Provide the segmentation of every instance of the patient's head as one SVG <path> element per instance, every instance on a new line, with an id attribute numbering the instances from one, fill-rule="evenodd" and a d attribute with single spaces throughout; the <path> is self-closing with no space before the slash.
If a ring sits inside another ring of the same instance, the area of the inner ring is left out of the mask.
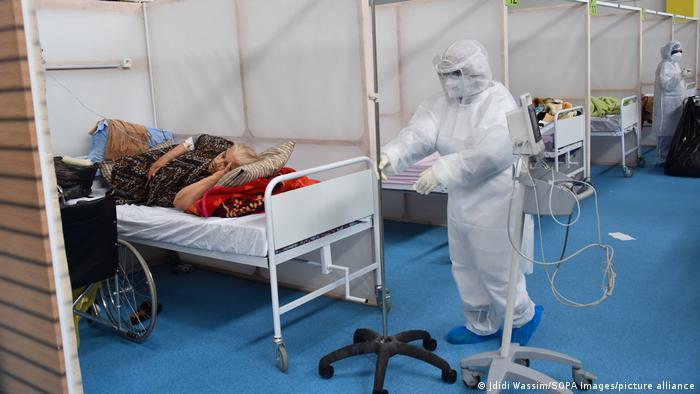
<path id="1" fill-rule="evenodd" d="M 208 169 L 211 174 L 223 170 L 229 171 L 237 167 L 260 160 L 254 149 L 248 145 L 238 143 L 215 157 L 210 163 Z"/>

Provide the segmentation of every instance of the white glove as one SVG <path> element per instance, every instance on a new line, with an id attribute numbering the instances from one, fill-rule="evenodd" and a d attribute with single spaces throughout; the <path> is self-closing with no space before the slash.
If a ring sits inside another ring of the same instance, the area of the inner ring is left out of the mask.
<path id="1" fill-rule="evenodd" d="M 440 185 L 440 183 L 435 176 L 431 168 L 422 172 L 418 180 L 413 184 L 413 189 L 420 194 L 428 194 L 436 187 Z"/>
<path id="2" fill-rule="evenodd" d="M 683 68 L 682 71 L 682 76 L 685 78 L 692 76 L 692 70 L 688 68 Z"/>
<path id="3" fill-rule="evenodd" d="M 384 173 L 385 169 L 387 170 L 391 168 L 391 165 L 388 156 L 385 154 L 381 154 L 380 159 L 375 170 L 375 175 L 379 180 L 380 176 L 380 172 L 381 174 L 381 178 L 382 180 L 386 180 L 388 179 L 386 175 Z"/>

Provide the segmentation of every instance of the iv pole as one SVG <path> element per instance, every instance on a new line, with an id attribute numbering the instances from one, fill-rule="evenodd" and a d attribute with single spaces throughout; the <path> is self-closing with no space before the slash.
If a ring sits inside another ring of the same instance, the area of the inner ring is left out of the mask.
<path id="1" fill-rule="evenodd" d="M 395 355 L 400 354 L 423 361 L 442 370 L 441 379 L 448 383 L 455 383 L 457 374 L 446 361 L 432 353 L 437 347 L 437 341 L 430 336 L 429 332 L 422 330 L 415 330 L 405 331 L 392 336 L 388 335 L 386 282 L 383 245 L 383 227 L 381 181 L 381 169 L 377 180 L 378 210 L 374 225 L 378 227 L 379 238 L 374 240 L 379 244 L 379 253 L 376 257 L 379 261 L 382 281 L 381 292 L 382 326 L 382 334 L 366 328 L 358 328 L 353 335 L 353 344 L 341 348 L 324 356 L 319 362 L 319 375 L 325 379 L 330 379 L 334 373 L 334 369 L 331 364 L 337 361 L 359 355 L 373 353 L 377 354 L 377 361 L 373 389 L 373 394 L 385 394 L 389 393 L 383 387 L 389 359 Z M 372 33 L 374 91 L 369 98 L 374 102 L 376 155 L 377 160 L 381 156 L 380 141 L 380 127 L 378 91 L 378 76 L 375 7 L 375 0 L 370 0 Z M 422 348 L 408 344 L 408 342 L 422 339 Z"/>

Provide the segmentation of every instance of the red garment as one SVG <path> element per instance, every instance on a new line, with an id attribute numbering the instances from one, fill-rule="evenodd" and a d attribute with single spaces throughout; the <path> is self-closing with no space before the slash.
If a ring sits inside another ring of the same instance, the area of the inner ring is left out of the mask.
<path id="1" fill-rule="evenodd" d="M 185 212 L 204 217 L 237 217 L 264 211 L 264 193 L 269 182 L 276 176 L 295 172 L 293 168 L 283 167 L 277 175 L 267 178 L 260 178 L 246 184 L 235 187 L 216 186 L 210 189 L 198 200 L 185 210 Z M 314 184 L 320 181 L 304 177 L 288 180 L 276 185 L 272 194 L 276 194 Z"/>

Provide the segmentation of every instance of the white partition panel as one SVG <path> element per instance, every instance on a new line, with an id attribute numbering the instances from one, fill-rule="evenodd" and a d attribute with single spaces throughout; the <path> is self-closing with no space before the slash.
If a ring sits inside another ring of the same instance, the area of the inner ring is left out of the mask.
<path id="1" fill-rule="evenodd" d="M 698 45 L 698 21 L 696 20 L 677 19 L 674 24 L 674 40 L 681 42 L 683 50 L 683 56 L 680 62 L 682 67 L 692 70 L 692 76 L 685 79 L 685 81 L 689 91 L 689 94 L 694 94 L 696 85 Z"/>
<path id="2" fill-rule="evenodd" d="M 590 175 L 590 18 L 588 12 L 588 4 L 576 1 L 560 1 L 520 0 L 518 8 L 508 8 L 508 53 L 509 87 L 512 94 L 516 97 L 528 92 L 534 97 L 551 97 L 564 99 L 583 106 L 585 115 L 584 160 L 585 173 Z"/>
<path id="3" fill-rule="evenodd" d="M 528 1 L 522 0 L 519 8 L 510 9 L 508 21 L 510 90 L 516 97 L 529 91 L 534 96 L 557 97 L 584 103 L 588 93 L 588 58 L 587 54 L 588 36 L 586 25 L 588 8 L 585 4 L 552 1 L 553 6 L 547 7 L 527 8 Z"/>
<path id="4" fill-rule="evenodd" d="M 185 134 L 206 133 L 236 138 L 240 138 L 245 133 L 245 120 L 239 56 L 235 2 L 219 0 L 185 0 L 148 6 L 149 29 L 154 85 L 159 127 Z"/>
<path id="5" fill-rule="evenodd" d="M 403 3 L 399 10 L 399 29 L 402 96 L 404 111 L 412 113 L 419 104 L 428 97 L 442 91 L 432 63 L 434 57 L 442 52 L 453 42 L 462 39 L 475 39 L 481 42 L 489 53 L 489 61 L 495 79 L 503 81 L 504 75 L 504 42 L 503 37 L 504 31 L 502 22 L 503 2 L 476 0 L 435 0 L 433 1 L 410 1 Z"/>
<path id="6" fill-rule="evenodd" d="M 349 141 L 359 141 L 366 130 L 364 83 L 362 71 L 364 66 L 362 54 L 360 14 L 357 0 L 318 1 L 314 0 L 239 0 L 240 36 L 249 130 L 254 137 L 271 138 L 283 138 L 291 136 L 301 139 Z"/>
<path id="7" fill-rule="evenodd" d="M 640 31 L 640 11 L 623 10 L 598 6 L 598 16 L 591 17 L 591 89 L 595 95 L 639 94 L 641 88 L 640 69 L 641 46 Z"/>
<path id="8" fill-rule="evenodd" d="M 660 49 L 672 39 L 673 25 L 672 17 L 651 14 L 647 13 L 643 22 L 643 35 L 642 80 L 644 94 L 652 94 L 654 89 L 654 85 L 656 69 L 661 60 Z"/>
<path id="9" fill-rule="evenodd" d="M 398 27 L 399 7 L 395 5 L 376 7 L 377 53 L 379 90 L 381 95 L 380 108 L 380 144 L 384 145 L 396 137 L 402 126 L 405 117 L 410 115 L 402 116 L 401 107 L 401 96 L 400 73 L 401 75 L 399 36 Z"/>
<path id="10" fill-rule="evenodd" d="M 641 9 L 622 9 L 615 7 L 609 7 L 598 4 L 598 16 L 591 16 L 591 96 L 608 96 L 618 98 L 633 96 L 639 96 L 641 91 L 641 74 L 642 38 Z M 621 158 L 620 138 L 604 137 L 591 138 L 591 163 L 600 164 L 620 164 Z M 623 108 L 625 122 L 639 124 L 640 120 L 639 105 L 636 103 Z M 637 144 L 632 134 L 627 140 L 627 149 Z M 629 165 L 636 166 L 636 155 L 630 155 L 627 160 Z"/>
<path id="11" fill-rule="evenodd" d="M 129 70 L 117 69 L 53 71 L 47 72 L 46 87 L 47 103 L 54 155 L 84 156 L 88 154 L 91 142 L 88 132 L 101 117 L 118 118 L 147 125 L 153 125 L 145 43 L 145 31 L 140 4 L 89 2 L 78 0 L 54 0 L 37 2 L 37 15 L 44 61 L 49 65 L 118 63 L 124 58 L 131 58 L 134 66 Z"/>
<path id="12" fill-rule="evenodd" d="M 378 7 L 377 22 L 378 58 L 380 69 L 380 89 L 382 100 L 380 104 L 382 132 L 382 142 L 385 143 L 392 139 L 409 119 L 419 104 L 427 98 L 442 91 L 432 63 L 434 57 L 440 54 L 452 43 L 461 39 L 475 39 L 481 42 L 487 49 L 494 79 L 501 81 L 506 81 L 505 48 L 505 6 L 499 1 L 467 0 L 410 0 Z"/>

